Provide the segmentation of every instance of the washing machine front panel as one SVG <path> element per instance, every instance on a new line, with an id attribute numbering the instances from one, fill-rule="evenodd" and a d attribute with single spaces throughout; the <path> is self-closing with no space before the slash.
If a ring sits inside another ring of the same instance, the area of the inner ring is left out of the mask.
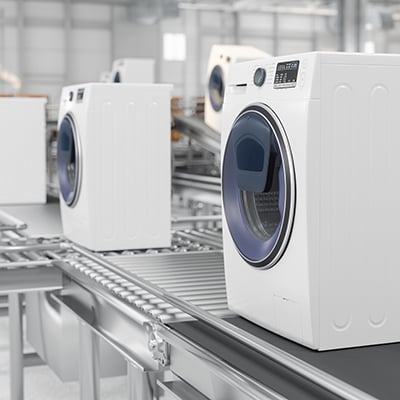
<path id="1" fill-rule="evenodd" d="M 294 167 L 290 147 L 283 127 L 276 115 L 270 108 L 263 104 L 254 104 L 244 109 L 236 119 L 230 132 L 224 156 L 222 178 L 223 202 L 225 214 L 229 230 L 238 252 L 247 263 L 258 268 L 271 268 L 278 262 L 285 250 L 289 240 L 294 219 L 296 191 Z"/>
<path id="2" fill-rule="evenodd" d="M 210 75 L 209 84 L 209 97 L 212 108 L 218 113 L 222 108 L 224 97 L 225 87 L 223 70 L 220 65 L 216 65 L 213 69 Z"/>
<path id="3" fill-rule="evenodd" d="M 73 207 L 76 203 L 79 197 L 81 169 L 81 158 L 79 140 L 77 129 L 71 114 L 66 114 L 60 125 L 57 154 L 57 165 L 60 190 L 63 199 L 68 206 Z"/>

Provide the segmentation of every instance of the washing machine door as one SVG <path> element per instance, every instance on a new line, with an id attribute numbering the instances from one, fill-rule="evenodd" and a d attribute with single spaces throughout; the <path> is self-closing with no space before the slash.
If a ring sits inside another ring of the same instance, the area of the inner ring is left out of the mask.
<path id="1" fill-rule="evenodd" d="M 223 204 L 226 221 L 232 238 L 240 255 L 252 266 L 260 268 L 272 268 L 282 256 L 289 241 L 294 219 L 296 191 L 294 166 L 289 143 L 283 127 L 278 118 L 270 108 L 263 104 L 255 104 L 248 107 L 241 112 L 235 121 L 228 138 L 223 159 L 222 178 Z"/>
<path id="2" fill-rule="evenodd" d="M 220 65 L 216 65 L 211 72 L 209 80 L 209 86 L 208 84 L 209 94 L 209 98 L 212 108 L 217 112 L 222 109 L 225 88 L 223 71 Z"/>
<path id="3" fill-rule="evenodd" d="M 121 78 L 120 73 L 121 72 L 117 71 L 114 76 L 113 82 L 116 83 L 121 83 Z"/>
<path id="4" fill-rule="evenodd" d="M 81 166 L 79 139 L 75 124 L 71 115 L 67 114 L 63 119 L 60 126 L 58 135 L 57 156 L 57 161 L 59 184 L 62 197 L 67 205 L 72 207 L 75 205 L 78 198 L 80 186 Z"/>

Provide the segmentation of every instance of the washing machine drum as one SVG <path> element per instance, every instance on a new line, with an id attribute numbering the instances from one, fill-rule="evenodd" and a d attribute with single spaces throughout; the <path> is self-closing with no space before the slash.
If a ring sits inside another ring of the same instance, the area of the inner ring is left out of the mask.
<path id="1" fill-rule="evenodd" d="M 221 110 L 223 104 L 225 87 L 224 80 L 223 72 L 221 67 L 218 65 L 213 68 L 213 69 L 210 75 L 209 82 L 209 97 L 212 108 L 217 112 Z"/>
<path id="2" fill-rule="evenodd" d="M 223 159 L 222 180 L 223 202 L 225 216 L 230 233 L 239 253 L 250 265 L 260 268 L 270 268 L 276 264 L 283 254 L 290 238 L 294 218 L 296 190 L 295 185 L 295 175 L 292 157 L 287 137 L 279 120 L 270 108 L 262 104 L 255 104 L 244 109 L 235 121 L 228 138 Z"/>
<path id="3" fill-rule="evenodd" d="M 57 156 L 57 166 L 60 190 L 63 199 L 68 206 L 74 206 L 78 198 L 80 182 L 80 163 L 79 140 L 74 122 L 71 116 L 67 114 L 63 119 L 60 126 L 58 135 Z"/>

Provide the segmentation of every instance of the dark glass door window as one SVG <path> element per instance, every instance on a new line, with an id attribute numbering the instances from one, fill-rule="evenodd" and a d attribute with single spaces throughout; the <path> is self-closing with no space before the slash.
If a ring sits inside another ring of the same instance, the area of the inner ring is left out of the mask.
<path id="1" fill-rule="evenodd" d="M 66 115 L 61 123 L 58 135 L 57 157 L 58 175 L 61 194 L 66 204 L 70 206 L 74 205 L 77 199 L 78 195 L 80 180 L 80 163 L 79 144 L 76 129 L 72 118 L 70 115 Z"/>
<path id="2" fill-rule="evenodd" d="M 218 65 L 213 68 L 213 69 L 210 75 L 209 82 L 209 96 L 211 105 L 214 110 L 218 112 L 222 109 L 223 102 L 225 89 L 224 78 L 222 68 Z"/>
<path id="3" fill-rule="evenodd" d="M 248 263 L 256 267 L 269 268 L 275 264 L 283 254 L 289 240 L 294 218 L 295 200 L 295 184 L 294 167 L 289 144 L 283 128 L 275 114 L 266 105 L 257 104 L 244 109 L 235 121 L 228 139 L 224 155 L 222 175 L 223 204 L 229 230 L 239 252 Z"/>

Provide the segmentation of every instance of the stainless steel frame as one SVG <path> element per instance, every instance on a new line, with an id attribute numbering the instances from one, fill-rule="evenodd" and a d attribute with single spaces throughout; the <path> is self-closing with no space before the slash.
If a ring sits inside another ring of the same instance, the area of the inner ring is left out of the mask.
<path id="1" fill-rule="evenodd" d="M 191 273 L 187 257 L 182 258 L 171 249 L 165 254 L 149 255 L 101 255 L 95 254 L 75 244 L 64 241 L 44 243 L 23 240 L 6 240 L 7 247 L 2 247 L 1 255 L 6 253 L 21 256 L 33 253 L 37 256 L 24 261 L 28 264 L 41 256 L 51 260 L 63 276 L 62 290 L 51 293 L 53 299 L 73 311 L 81 320 L 81 344 L 88 350 L 83 361 L 85 368 L 81 376 L 81 398 L 94 400 L 98 392 L 98 349 L 96 335 L 102 337 L 118 350 L 128 362 L 129 378 L 136 381 L 138 391 L 132 386 L 130 393 L 131 399 L 150 399 L 158 395 L 156 381 L 164 382 L 165 367 L 169 365 L 179 376 L 187 362 L 194 363 L 191 367 L 205 374 L 208 379 L 215 380 L 217 387 L 237 393 L 231 399 L 282 399 L 281 395 L 253 380 L 235 368 L 176 332 L 167 325 L 172 321 L 192 318 L 201 321 L 318 386 L 346 400 L 369 399 L 373 397 L 317 368 L 227 322 L 220 317 L 228 314 L 223 296 L 215 296 L 219 289 L 223 295 L 224 286 L 216 285 L 217 292 L 213 291 L 212 280 L 218 278 L 218 267 L 205 273 L 217 274 L 208 280 L 192 267 Z M 12 400 L 23 399 L 23 381 L 21 357 L 21 297 L 18 293 L 12 299 L 11 307 L 13 316 L 12 322 L 11 347 L 13 354 L 11 389 Z M 209 257 L 223 258 L 221 250 L 217 248 L 212 251 L 192 251 L 192 260 L 205 268 L 210 262 Z M 179 274 L 179 260 L 186 260 L 182 265 L 187 268 L 189 274 L 176 284 Z M 209 239 L 216 247 L 220 243 L 217 234 L 211 232 Z M 207 239 L 208 235 L 203 233 L 187 232 L 197 239 Z M 159 274 L 168 263 L 173 269 L 165 268 L 164 274 Z M 8 263 L 0 263 L 1 270 Z M 173 385 L 166 384 L 170 391 Z M 19 260 L 18 269 L 23 261 Z M 205 262 L 201 263 L 202 256 Z"/>

